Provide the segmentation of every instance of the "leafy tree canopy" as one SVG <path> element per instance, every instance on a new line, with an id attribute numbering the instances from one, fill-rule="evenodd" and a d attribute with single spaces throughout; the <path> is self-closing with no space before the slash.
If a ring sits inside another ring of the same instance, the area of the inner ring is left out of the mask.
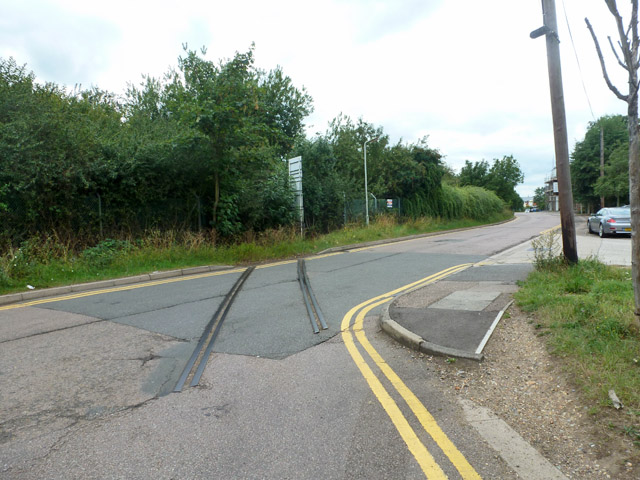
<path id="1" fill-rule="evenodd" d="M 501 159 L 494 159 L 492 166 L 485 160 L 473 163 L 467 160 L 459 175 L 459 181 L 461 186 L 470 185 L 485 188 L 492 191 L 508 205 L 512 210 L 521 210 L 523 206 L 523 201 L 515 190 L 516 186 L 524 181 L 524 175 L 517 161 L 512 155 L 505 156 Z"/>
<path id="2" fill-rule="evenodd" d="M 602 128 L 604 143 L 604 153 L 605 165 L 610 163 L 610 157 L 615 150 L 622 145 L 628 145 L 629 139 L 626 116 L 618 115 L 600 117 L 597 121 L 590 123 L 583 140 L 576 143 L 571 156 L 571 175 L 574 198 L 578 201 L 594 207 L 600 204 L 600 194 L 595 190 L 600 174 L 600 132 Z M 612 190 L 601 186 L 599 192 L 607 192 L 605 196 L 609 196 Z M 616 195 L 612 192 L 611 197 Z"/>
<path id="3" fill-rule="evenodd" d="M 547 206 L 547 204 L 545 192 L 545 188 L 543 187 L 539 187 L 535 189 L 534 193 L 533 202 L 538 208 L 542 210 L 546 210 Z"/>

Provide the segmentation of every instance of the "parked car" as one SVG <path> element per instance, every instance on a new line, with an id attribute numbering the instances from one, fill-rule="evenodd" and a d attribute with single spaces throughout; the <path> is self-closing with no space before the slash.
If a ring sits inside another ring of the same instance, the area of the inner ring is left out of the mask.
<path id="1" fill-rule="evenodd" d="M 626 206 L 622 207 L 604 208 L 593 214 L 587 219 L 587 226 L 589 233 L 598 233 L 601 238 L 607 235 L 622 234 L 630 235 L 632 231 L 630 220 L 630 208 Z"/>

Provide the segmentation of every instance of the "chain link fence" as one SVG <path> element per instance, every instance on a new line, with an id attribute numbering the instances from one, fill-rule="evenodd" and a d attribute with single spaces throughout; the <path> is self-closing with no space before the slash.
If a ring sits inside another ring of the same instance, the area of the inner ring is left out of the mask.
<path id="1" fill-rule="evenodd" d="M 400 216 L 402 215 L 402 203 L 400 198 L 379 199 L 372 196 L 369 200 L 369 216 L 372 218 L 378 215 L 389 214 Z M 357 199 L 345 202 L 343 219 L 345 224 L 360 221 L 364 222 L 366 209 L 364 199 Z"/>

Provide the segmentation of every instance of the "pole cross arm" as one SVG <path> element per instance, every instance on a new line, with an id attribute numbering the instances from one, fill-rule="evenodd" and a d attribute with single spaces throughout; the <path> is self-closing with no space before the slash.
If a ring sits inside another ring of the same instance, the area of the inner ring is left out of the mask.
<path id="1" fill-rule="evenodd" d="M 530 33 L 530 38 L 535 39 L 553 32 L 552 31 L 551 29 L 545 25 L 535 30 Z"/>

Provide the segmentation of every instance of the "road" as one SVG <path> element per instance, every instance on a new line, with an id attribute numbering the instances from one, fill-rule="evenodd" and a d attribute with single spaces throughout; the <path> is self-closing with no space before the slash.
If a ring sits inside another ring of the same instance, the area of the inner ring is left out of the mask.
<path id="1" fill-rule="evenodd" d="M 535 213 L 505 224 L 307 258 L 308 278 L 330 328 L 314 335 L 297 278 L 296 261 L 258 266 L 247 279 L 219 331 L 199 386 L 171 393 L 208 322 L 244 269 L 237 269 L 70 295 L 0 308 L 0 478 L 326 478 L 516 478 L 515 474 L 464 420 L 463 411 L 453 396 L 440 388 L 436 371 L 379 331 L 376 317 L 390 293 L 457 265 L 480 262 L 559 223 L 558 215 Z"/>

